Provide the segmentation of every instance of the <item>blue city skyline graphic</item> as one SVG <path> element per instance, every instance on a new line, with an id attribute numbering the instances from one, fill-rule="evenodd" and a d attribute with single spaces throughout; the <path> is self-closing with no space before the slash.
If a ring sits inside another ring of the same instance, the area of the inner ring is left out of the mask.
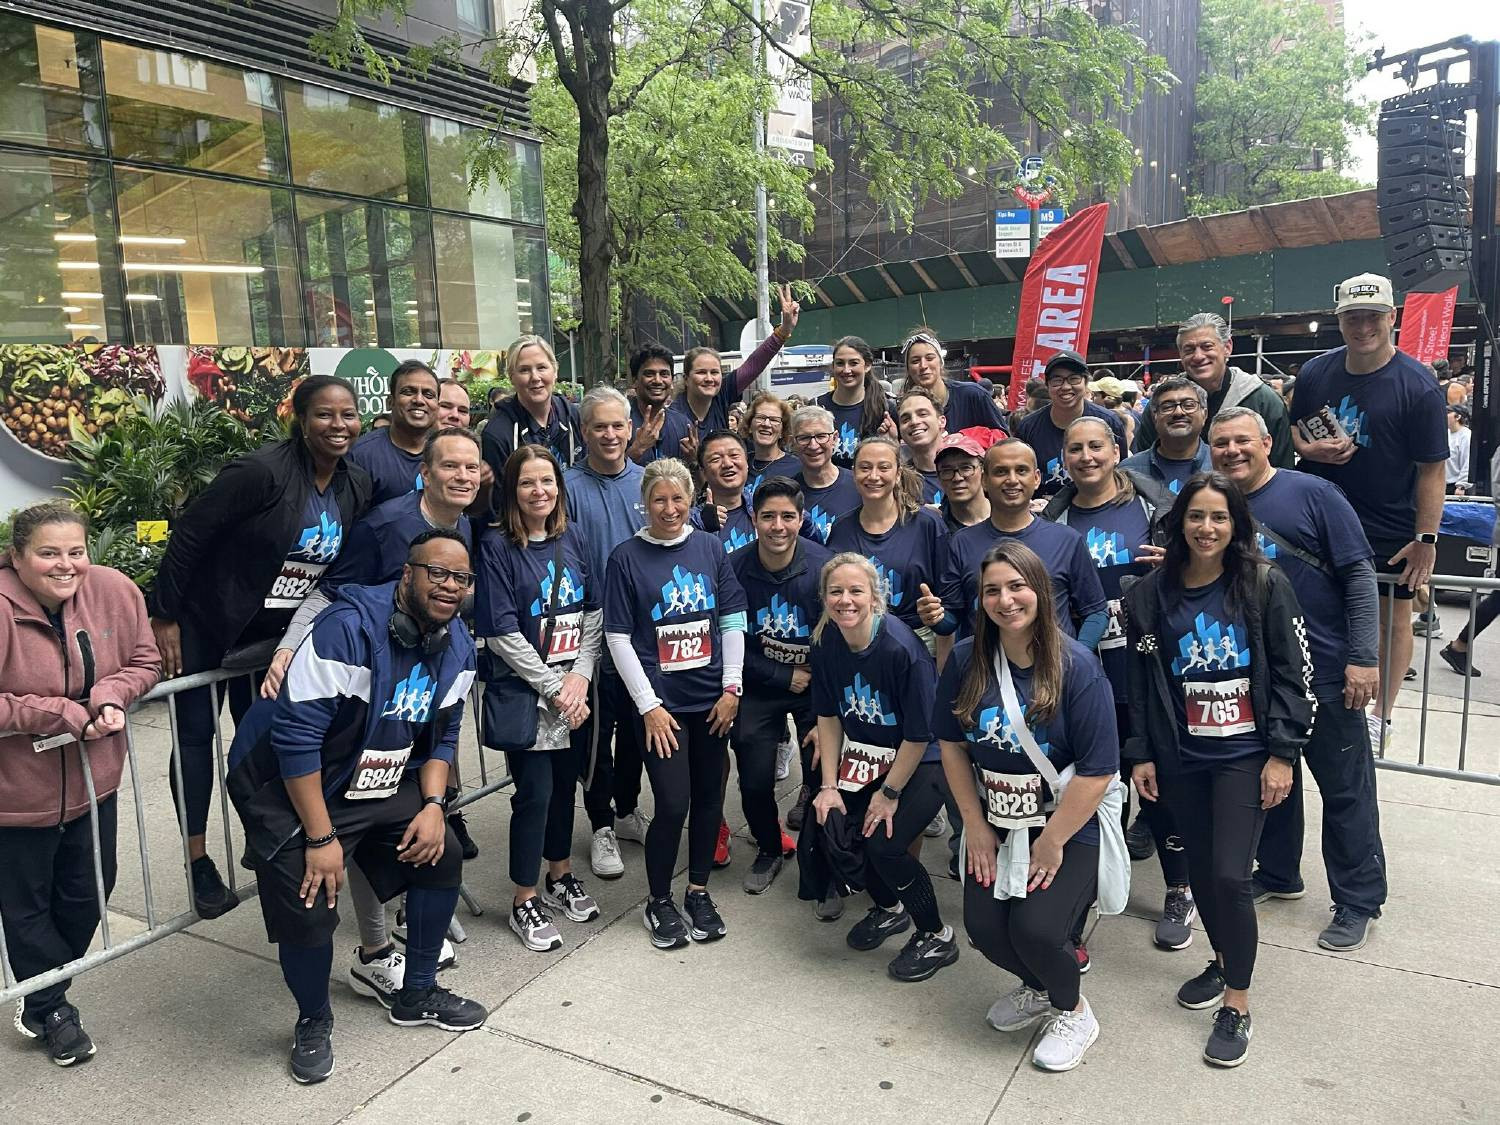
<path id="1" fill-rule="evenodd" d="M 654 605 L 651 612 L 652 619 L 658 621 L 674 614 L 685 614 L 709 611 L 715 608 L 716 601 L 708 579 L 705 575 L 686 570 L 680 566 L 673 566 L 672 579 L 663 584 L 660 591 L 661 601 Z"/>
<path id="2" fill-rule="evenodd" d="M 1168 482 L 1167 487 L 1169 492 L 1175 496 L 1180 494 L 1183 484 L 1182 480 L 1175 479 Z"/>
<path id="3" fill-rule="evenodd" d="M 1333 412 L 1341 425 L 1357 446 L 1368 447 L 1371 442 L 1370 434 L 1363 432 L 1367 414 L 1357 406 L 1351 396 L 1345 395 Z"/>
<path id="4" fill-rule="evenodd" d="M 1180 655 L 1173 661 L 1172 670 L 1175 675 L 1183 675 L 1192 672 L 1224 671 L 1248 667 L 1250 660 L 1249 649 L 1241 647 L 1234 625 L 1226 625 L 1200 612 L 1194 620 L 1194 631 L 1180 636 L 1178 646 Z"/>
<path id="5" fill-rule="evenodd" d="M 812 508 L 808 510 L 807 517 L 816 529 L 821 543 L 826 543 L 834 521 L 834 516 L 822 509 L 821 505 L 815 503 Z"/>
<path id="6" fill-rule="evenodd" d="M 976 743 L 985 742 L 992 744 L 1005 753 L 1025 754 L 1024 745 L 1001 707 L 992 706 L 982 709 L 978 714 L 976 726 L 965 734 L 968 740 Z M 1050 756 L 1050 742 L 1033 731 L 1033 734 L 1043 755 Z"/>
<path id="7" fill-rule="evenodd" d="M 892 568 L 888 568 L 877 556 L 871 555 L 869 558 L 875 569 L 882 588 L 887 608 L 893 610 L 901 606 L 904 598 L 904 588 L 900 572 Z"/>
<path id="8" fill-rule="evenodd" d="M 1278 552 L 1276 544 L 1270 540 L 1261 532 L 1257 531 L 1256 536 L 1259 549 L 1266 558 L 1271 559 L 1277 558 Z"/>
<path id="9" fill-rule="evenodd" d="M 540 585 L 541 596 L 531 602 L 530 613 L 534 618 L 547 612 L 549 608 L 561 610 L 582 601 L 584 592 L 582 580 L 572 568 L 564 564 L 561 579 L 556 580 L 555 560 L 549 560 L 547 564 L 547 572 Z M 555 579 L 556 583 L 557 599 L 554 606 L 552 601 Z"/>
<path id="10" fill-rule="evenodd" d="M 1132 555 L 1126 544 L 1122 534 L 1091 526 L 1086 535 L 1086 542 L 1089 553 L 1096 567 L 1103 567 L 1129 564 L 1132 560 Z"/>
<path id="11" fill-rule="evenodd" d="M 342 529 L 339 521 L 331 517 L 326 511 L 319 515 L 319 525 L 302 529 L 295 553 L 310 561 L 323 562 L 331 562 L 340 553 L 342 538 Z"/>
<path id="12" fill-rule="evenodd" d="M 856 718 L 870 725 L 885 726 L 896 726 L 896 717 L 889 709 L 889 703 L 881 692 L 872 688 L 862 675 L 857 673 L 852 684 L 846 687 L 843 694 L 845 716 Z"/>
<path id="13" fill-rule="evenodd" d="M 392 696 L 381 712 L 381 717 L 416 723 L 426 722 L 430 714 L 433 692 L 432 680 L 419 664 L 411 670 L 408 675 L 396 684 Z"/>
<path id="14" fill-rule="evenodd" d="M 810 634 L 810 627 L 805 620 L 800 607 L 790 604 L 779 594 L 773 594 L 770 604 L 756 613 L 756 632 L 763 637 L 778 639 L 807 638 Z"/>
<path id="15" fill-rule="evenodd" d="M 859 436 L 857 430 L 846 422 L 839 425 L 837 439 L 832 455 L 836 457 L 852 458 L 859 442 Z"/>
<path id="16" fill-rule="evenodd" d="M 757 533 L 754 529 L 746 530 L 731 527 L 723 539 L 724 548 L 726 553 L 732 553 L 755 542 L 757 538 Z"/>
<path id="17" fill-rule="evenodd" d="M 1064 483 L 1070 480 L 1070 476 L 1062 463 L 1061 455 L 1047 461 L 1045 483 Z"/>

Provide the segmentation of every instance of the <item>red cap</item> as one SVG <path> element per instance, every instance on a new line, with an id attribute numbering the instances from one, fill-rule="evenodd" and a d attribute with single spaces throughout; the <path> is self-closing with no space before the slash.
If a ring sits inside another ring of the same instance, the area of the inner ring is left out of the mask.
<path id="1" fill-rule="evenodd" d="M 975 458 L 983 459 L 985 450 L 976 439 L 962 432 L 947 434 L 935 454 L 935 458 L 939 458 L 945 453 L 952 450 L 959 450 Z"/>

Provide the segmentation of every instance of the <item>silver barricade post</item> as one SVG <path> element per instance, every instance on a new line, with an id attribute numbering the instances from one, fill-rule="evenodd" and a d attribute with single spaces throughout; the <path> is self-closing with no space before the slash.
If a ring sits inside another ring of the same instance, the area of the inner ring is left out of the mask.
<path id="1" fill-rule="evenodd" d="M 78 744 L 80 760 L 89 806 L 96 896 L 99 918 L 99 925 L 104 947 L 107 951 L 111 946 L 108 919 L 107 893 L 103 871 L 102 845 L 99 827 L 99 815 L 97 791 L 93 777 L 87 741 L 79 739 Z M 63 747 L 61 752 L 66 753 L 67 747 Z"/>
<path id="2" fill-rule="evenodd" d="M 156 920 L 149 852 L 146 829 L 141 779 L 130 713 L 127 713 L 125 727 L 126 746 L 136 818 L 139 851 L 143 881 L 144 902 L 148 929 L 156 926 Z"/>

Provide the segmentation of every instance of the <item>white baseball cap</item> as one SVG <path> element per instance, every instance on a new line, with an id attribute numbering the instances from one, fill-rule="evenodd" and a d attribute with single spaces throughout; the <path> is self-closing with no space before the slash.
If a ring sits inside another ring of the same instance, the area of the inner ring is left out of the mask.
<path id="1" fill-rule="evenodd" d="M 1335 289 L 1335 315 L 1349 311 L 1364 310 L 1386 312 L 1395 309 L 1392 283 L 1388 278 L 1371 273 L 1365 273 L 1350 278 L 1338 284 Z"/>

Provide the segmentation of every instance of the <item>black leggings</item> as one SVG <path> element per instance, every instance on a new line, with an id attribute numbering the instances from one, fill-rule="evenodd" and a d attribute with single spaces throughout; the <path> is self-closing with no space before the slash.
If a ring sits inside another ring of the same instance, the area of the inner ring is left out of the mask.
<path id="1" fill-rule="evenodd" d="M 176 769 L 168 761 L 169 783 L 176 805 L 185 809 L 188 837 L 205 835 L 216 777 L 214 738 L 219 709 L 227 695 L 232 718 L 237 726 L 257 696 L 263 672 L 247 672 L 230 680 L 179 693 L 171 705 L 175 709 L 177 742 L 180 749 L 183 792 L 179 792 Z M 218 669 L 225 654 L 200 635 L 200 628 L 189 619 L 179 623 L 184 674 Z M 226 760 L 232 735 L 225 735 L 222 743 Z"/>
<path id="2" fill-rule="evenodd" d="M 683 826 L 691 818 L 688 834 L 689 884 L 707 886 L 723 810 L 722 783 L 727 751 L 727 737 L 709 732 L 709 710 L 675 713 L 677 748 L 668 759 L 646 750 L 645 767 L 654 795 L 655 811 L 644 843 L 649 892 L 654 899 L 670 895 Z M 643 720 L 637 715 L 636 727 L 640 745 L 646 746 Z"/>
<path id="3" fill-rule="evenodd" d="M 542 861 L 558 862 L 570 858 L 575 809 L 574 789 L 578 779 L 580 755 L 586 752 L 590 731 L 585 723 L 573 736 L 570 746 L 550 751 L 531 750 L 507 753 L 507 762 L 514 782 L 509 838 L 509 877 L 517 887 L 537 886 Z"/>
<path id="4" fill-rule="evenodd" d="M 87 812 L 59 827 L 0 827 L 0 909 L 10 964 L 16 978 L 23 981 L 83 956 L 87 952 L 99 920 L 92 840 L 92 818 Z M 116 881 L 117 798 L 112 795 L 99 799 L 98 814 L 102 869 L 106 900 Z M 70 980 L 64 980 L 26 996 L 26 1013 L 41 1019 L 65 1002 Z"/>
<path id="5" fill-rule="evenodd" d="M 732 733 L 743 809 L 751 832 L 762 855 L 781 855 L 781 832 L 775 792 L 775 766 L 779 745 L 786 736 L 788 715 L 794 719 L 799 741 L 814 727 L 807 693 L 791 694 L 764 688 L 744 698 Z M 812 776 L 809 770 L 803 776 Z"/>
<path id="6" fill-rule="evenodd" d="M 943 924 L 930 877 L 924 866 L 908 851 L 942 806 L 947 792 L 940 762 L 920 763 L 904 787 L 893 817 L 893 833 L 888 838 L 882 826 L 864 841 L 866 887 L 875 903 L 884 909 L 894 909 L 898 903 L 904 904 L 920 932 L 935 933 L 942 930 Z M 880 786 L 878 780 L 854 793 L 841 793 L 848 816 L 857 823 L 862 823 L 871 799 Z"/>
<path id="7" fill-rule="evenodd" d="M 1157 772 L 1161 798 L 1166 802 L 1186 844 L 1191 890 L 1213 948 L 1222 956 L 1226 984 L 1233 989 L 1250 988 L 1258 942 L 1257 920 L 1251 882 L 1252 866 L 1267 813 L 1261 807 L 1261 772 L 1268 755 L 1261 753 L 1186 772 Z"/>
<path id="8" fill-rule="evenodd" d="M 1500 613 L 1500 590 L 1492 590 L 1476 605 L 1475 614 L 1474 631 L 1471 637 L 1467 623 L 1456 639 L 1460 640 L 1468 647 L 1471 642 L 1491 624 Z"/>
<path id="9" fill-rule="evenodd" d="M 1049 888 L 1029 892 L 1024 898 L 994 899 L 993 886 L 982 886 L 971 876 L 966 876 L 964 891 L 964 924 L 972 944 L 991 962 L 1021 979 L 1029 987 L 1047 993 L 1052 1006 L 1059 1011 L 1073 1011 L 1079 1002 L 1080 974 L 1070 930 L 1074 921 L 1096 897 L 1099 856 L 1098 844 L 1085 844 L 1073 839 L 1063 846 L 1063 862 Z"/>

